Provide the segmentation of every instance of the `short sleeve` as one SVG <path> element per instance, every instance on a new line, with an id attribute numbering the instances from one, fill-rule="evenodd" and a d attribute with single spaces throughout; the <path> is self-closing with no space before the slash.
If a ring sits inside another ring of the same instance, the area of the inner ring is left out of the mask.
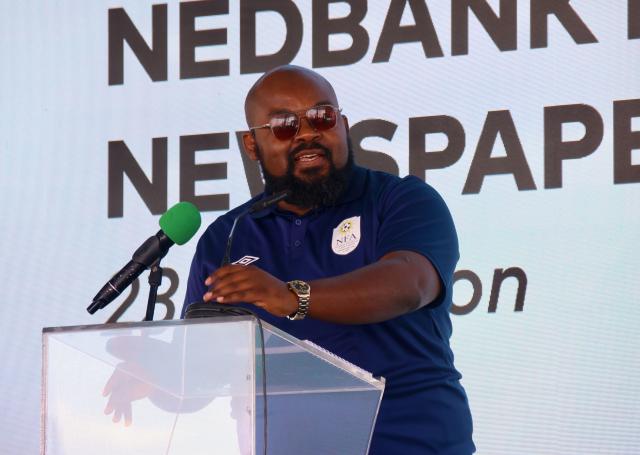
<path id="1" fill-rule="evenodd" d="M 444 292 L 429 306 L 434 307 L 447 300 L 451 300 L 454 269 L 459 258 L 458 241 L 453 219 L 442 197 L 429 185 L 413 176 L 407 176 L 382 193 L 379 217 L 380 221 L 376 251 L 377 259 L 392 251 L 407 250 L 421 254 L 429 260 L 439 274 Z"/>

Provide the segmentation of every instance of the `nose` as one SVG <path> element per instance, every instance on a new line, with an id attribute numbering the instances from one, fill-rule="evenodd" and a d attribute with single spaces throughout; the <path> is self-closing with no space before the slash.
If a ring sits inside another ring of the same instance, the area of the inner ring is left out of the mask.
<path id="1" fill-rule="evenodd" d="M 300 124 L 295 140 L 297 142 L 310 142 L 315 140 L 320 137 L 320 133 L 314 128 L 306 117 L 307 116 L 300 116 Z"/>

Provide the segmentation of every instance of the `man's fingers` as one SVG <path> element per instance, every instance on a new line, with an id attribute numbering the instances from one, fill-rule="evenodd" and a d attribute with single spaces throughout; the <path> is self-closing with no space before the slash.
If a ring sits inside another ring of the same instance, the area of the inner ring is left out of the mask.
<path id="1" fill-rule="evenodd" d="M 230 275 L 236 274 L 236 273 L 245 271 L 251 266 L 244 266 L 235 264 L 222 267 L 218 269 L 214 272 L 205 280 L 205 285 L 210 286 L 214 283 Z"/>
<path id="2" fill-rule="evenodd" d="M 233 292 L 222 295 L 220 295 L 215 299 L 219 303 L 237 303 L 241 302 L 254 303 L 252 298 L 258 298 L 252 292 L 248 291 L 239 291 L 237 292 Z"/>
<path id="3" fill-rule="evenodd" d="M 124 425 L 126 426 L 130 426 L 132 422 L 132 407 L 131 403 L 128 403 L 124 411 Z"/>
<path id="4" fill-rule="evenodd" d="M 259 293 L 259 287 L 250 279 L 243 278 L 232 282 L 220 284 L 207 293 L 212 301 L 214 299 L 220 303 L 225 302 L 238 302 L 242 301 L 251 303 Z"/>
<path id="5" fill-rule="evenodd" d="M 259 300 L 268 299 L 271 293 L 268 288 L 262 283 L 252 279 L 247 278 L 222 285 L 206 294 L 209 300 L 214 300 L 220 303 L 230 303 L 245 302 L 255 304 Z"/>
<path id="6" fill-rule="evenodd" d="M 111 399 L 109 399 L 107 405 L 105 406 L 104 413 L 105 414 L 107 415 L 112 413 L 114 409 L 113 404 Z"/>
<path id="7" fill-rule="evenodd" d="M 246 288 L 257 281 L 253 278 L 244 274 L 238 274 L 231 275 L 227 276 L 223 279 L 215 282 L 213 286 L 208 290 L 215 295 L 221 295 L 221 293 L 227 293 L 238 289 L 242 289 Z"/>
<path id="8" fill-rule="evenodd" d="M 112 392 L 114 385 L 117 380 L 118 373 L 117 369 L 111 376 L 108 380 L 103 389 L 102 393 L 103 397 L 108 395 Z"/>
<path id="9" fill-rule="evenodd" d="M 216 270 L 205 282 L 210 288 L 203 296 L 203 302 L 232 303 L 246 302 L 266 309 L 275 302 L 279 301 L 283 292 L 281 288 L 286 289 L 286 285 L 266 272 L 252 265 L 247 266 L 231 265 Z"/>
<path id="10" fill-rule="evenodd" d="M 203 299 L 205 301 L 209 301 L 221 296 L 224 297 L 231 292 L 248 289 L 254 285 L 255 281 L 249 274 L 236 273 L 227 275 L 223 279 L 215 281 L 212 287 L 204 294 Z"/>
<path id="11" fill-rule="evenodd" d="M 229 274 L 224 277 L 225 278 L 213 280 L 208 279 L 204 283 L 211 287 L 207 291 L 203 296 L 203 301 L 207 302 L 214 299 L 220 295 L 221 289 L 230 284 L 238 281 L 244 279 L 236 273 L 237 274 Z"/>

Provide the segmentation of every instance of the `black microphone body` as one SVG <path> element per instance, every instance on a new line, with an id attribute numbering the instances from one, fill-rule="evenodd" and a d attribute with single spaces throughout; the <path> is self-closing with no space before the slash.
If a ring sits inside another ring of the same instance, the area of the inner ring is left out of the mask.
<path id="1" fill-rule="evenodd" d="M 158 260 L 164 257 L 167 253 L 169 249 L 174 243 L 161 229 L 160 231 L 146 240 L 133 254 L 132 259 L 103 286 L 93 299 L 92 304 L 86 309 L 91 315 L 99 309 L 103 308 L 120 295 L 144 270 L 149 268 Z"/>
<path id="2" fill-rule="evenodd" d="M 247 212 L 240 214 L 239 217 L 244 215 L 247 213 L 252 214 L 256 212 L 264 209 L 285 199 L 290 195 L 290 191 L 288 190 L 281 192 L 277 193 L 263 199 L 255 203 L 249 208 Z"/>
<path id="3" fill-rule="evenodd" d="M 230 261 L 230 255 L 234 232 L 237 225 L 240 220 L 247 215 L 263 210 L 285 199 L 290 195 L 290 190 L 285 190 L 287 191 L 280 192 L 265 198 L 255 203 L 248 209 L 242 212 L 235 218 L 227 240 L 227 243 L 225 253 L 221 262 L 221 267 L 229 265 Z"/>

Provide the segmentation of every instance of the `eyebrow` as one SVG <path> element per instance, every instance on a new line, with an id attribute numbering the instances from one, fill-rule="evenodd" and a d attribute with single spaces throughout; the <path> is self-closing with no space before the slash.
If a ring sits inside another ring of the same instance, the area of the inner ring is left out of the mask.
<path id="1" fill-rule="evenodd" d="M 285 113 L 290 113 L 294 112 L 290 109 L 282 108 L 276 108 L 270 111 L 269 111 L 268 115 L 273 115 Z M 314 107 L 325 105 L 329 105 L 333 106 L 332 102 L 328 100 L 321 100 L 323 101 L 319 101 L 313 105 L 303 109 L 308 109 Z M 295 112 L 299 112 L 300 111 L 295 111 Z"/>

